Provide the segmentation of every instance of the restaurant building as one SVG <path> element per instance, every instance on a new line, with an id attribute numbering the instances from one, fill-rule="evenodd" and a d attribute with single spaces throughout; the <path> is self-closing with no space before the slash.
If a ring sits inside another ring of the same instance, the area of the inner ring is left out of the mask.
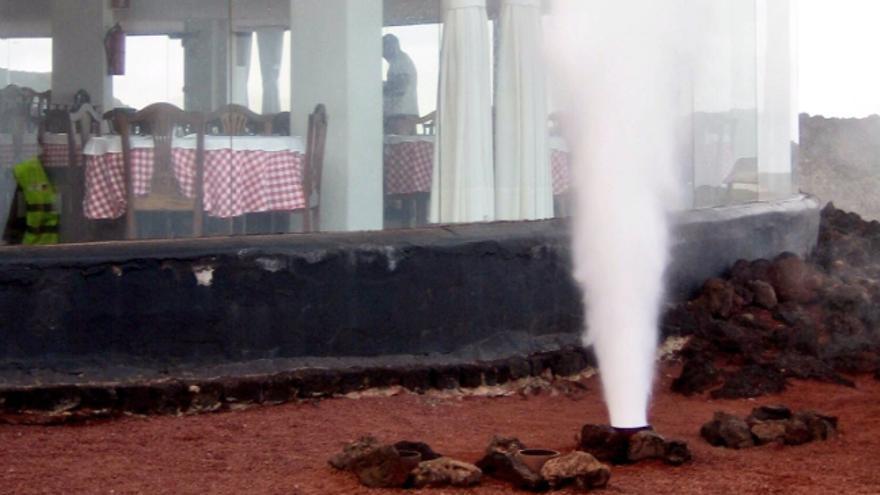
<path id="1" fill-rule="evenodd" d="M 0 261 L 0 359 L 46 359 L 59 356 L 226 359 L 445 354 L 476 348 L 502 353 L 548 336 L 578 334 L 584 320 L 580 297 L 571 277 L 566 216 L 570 215 L 573 157 L 566 142 L 566 108 L 558 96 L 546 48 L 553 33 L 554 0 L 0 0 L 0 213 L 7 224 Z M 687 208 L 677 216 L 669 297 L 686 298 L 700 281 L 723 271 L 737 259 L 811 250 L 818 227 L 818 204 L 798 193 L 792 165 L 798 147 L 794 2 L 787 0 L 679 0 L 694 13 L 678 26 L 694 52 L 680 66 L 682 159 L 680 178 Z M 389 134 L 382 101 L 388 90 L 383 63 L 383 35 L 394 34 L 418 73 L 418 112 L 410 128 Z M 13 175 L 13 166 L 37 155 L 56 194 L 58 245 L 22 245 L 21 230 L 53 228 L 28 225 L 28 204 Z M 81 112 L 86 98 L 96 113 Z M 177 199 L 147 200 L 168 193 Z"/>

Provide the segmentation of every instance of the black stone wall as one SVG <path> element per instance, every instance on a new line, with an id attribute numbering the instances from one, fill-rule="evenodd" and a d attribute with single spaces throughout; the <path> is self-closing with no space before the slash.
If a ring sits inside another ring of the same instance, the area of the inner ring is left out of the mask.
<path id="1" fill-rule="evenodd" d="M 0 249 L 0 361 L 61 360 L 111 355 L 152 361 L 229 360 L 300 357 L 444 354 L 507 334 L 531 337 L 579 333 L 584 318 L 580 294 L 570 275 L 571 263 L 567 222 L 555 221 L 470 225 L 394 232 L 225 238 Z M 676 219 L 672 265 L 668 274 L 671 299 L 687 298 L 707 277 L 717 275 L 739 258 L 771 257 L 785 250 L 805 254 L 815 245 L 820 206 L 808 197 L 784 202 L 686 213 Z"/>

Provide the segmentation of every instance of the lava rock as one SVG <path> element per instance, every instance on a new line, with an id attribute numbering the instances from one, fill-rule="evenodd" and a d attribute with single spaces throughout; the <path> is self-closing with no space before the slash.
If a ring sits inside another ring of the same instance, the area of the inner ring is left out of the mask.
<path id="1" fill-rule="evenodd" d="M 526 359 L 522 357 L 515 357 L 509 359 L 507 363 L 508 367 L 510 380 L 517 380 L 531 376 L 531 363 Z"/>
<path id="2" fill-rule="evenodd" d="M 403 387 L 409 390 L 419 393 L 431 388 L 432 384 L 431 376 L 432 374 L 430 368 L 416 366 L 412 366 L 402 370 L 400 382 Z"/>
<path id="3" fill-rule="evenodd" d="M 746 420 L 747 423 L 752 424 L 752 422 L 784 420 L 787 420 L 793 417 L 792 411 L 787 407 L 783 405 L 765 405 L 754 408 Z"/>
<path id="4" fill-rule="evenodd" d="M 735 290 L 733 285 L 728 282 L 718 278 L 713 278 L 706 281 L 703 286 L 701 295 L 697 302 L 698 305 L 714 316 L 722 318 L 728 318 L 734 308 L 735 298 Z"/>
<path id="5" fill-rule="evenodd" d="M 595 425 L 587 424 L 582 427 L 580 438 L 580 450 L 590 453 L 602 462 L 610 462 L 614 464 L 624 464 L 629 462 L 629 440 L 628 436 L 607 425 Z"/>
<path id="6" fill-rule="evenodd" d="M 785 438 L 787 430 L 787 421 L 757 421 L 750 427 L 750 431 L 754 439 L 755 445 L 762 445 L 775 442 L 783 442 Z"/>
<path id="7" fill-rule="evenodd" d="M 686 442 L 677 440 L 667 441 L 664 456 L 664 461 L 668 464 L 674 466 L 679 466 L 691 461 L 693 456 Z"/>
<path id="8" fill-rule="evenodd" d="M 453 366 L 445 366 L 443 367 L 439 367 L 432 372 L 432 384 L 436 389 L 443 390 L 453 390 L 460 387 L 460 371 L 459 367 Z"/>
<path id="9" fill-rule="evenodd" d="M 716 386 L 720 383 L 720 375 L 713 362 L 710 357 L 699 356 L 685 361 L 680 376 L 673 381 L 671 387 L 673 391 L 687 396 L 702 393 Z"/>
<path id="10" fill-rule="evenodd" d="M 335 455 L 329 460 L 330 465 L 339 470 L 350 470 L 356 462 L 374 450 L 378 449 L 381 445 L 379 441 L 375 437 L 369 436 L 364 436 L 357 440 L 344 446 L 342 452 Z"/>
<path id="11" fill-rule="evenodd" d="M 778 301 L 775 290 L 772 285 L 766 282 L 758 280 L 752 280 L 748 282 L 748 287 L 754 295 L 753 303 L 768 310 L 773 310 L 778 305 Z"/>
<path id="12" fill-rule="evenodd" d="M 784 444 L 793 446 L 800 445 L 811 442 L 813 439 L 813 435 L 808 425 L 803 421 L 799 419 L 793 419 L 786 422 L 785 427 Z"/>
<path id="13" fill-rule="evenodd" d="M 510 483 L 518 488 L 533 490 L 541 490 L 546 484 L 540 474 L 532 471 L 515 456 L 519 450 L 525 449 L 525 445 L 515 438 L 494 437 L 487 448 L 484 457 L 475 464 L 482 472 L 488 476 Z"/>
<path id="14" fill-rule="evenodd" d="M 768 394 L 777 394 L 785 390 L 787 384 L 785 377 L 775 366 L 763 364 L 749 364 L 735 371 L 726 374 L 722 387 L 711 392 L 711 397 L 715 399 L 731 399 L 756 397 Z"/>
<path id="15" fill-rule="evenodd" d="M 441 458 L 442 456 L 434 451 L 428 444 L 421 442 L 408 441 L 404 440 L 405 441 L 400 441 L 394 444 L 394 447 L 399 451 L 405 450 L 418 452 L 421 456 L 421 461 L 430 461 Z"/>
<path id="16" fill-rule="evenodd" d="M 412 472 L 412 485 L 417 488 L 454 486 L 455 487 L 466 487 L 473 486 L 479 483 L 482 475 L 482 471 L 477 466 L 448 458 L 442 457 L 435 459 L 421 462 L 417 468 Z"/>
<path id="17" fill-rule="evenodd" d="M 460 369 L 460 383 L 461 387 L 470 389 L 477 388 L 483 385 L 484 382 L 483 371 L 482 367 L 478 365 L 463 365 Z"/>
<path id="18" fill-rule="evenodd" d="M 838 419 L 833 416 L 824 415 L 817 412 L 808 410 L 799 412 L 795 415 L 795 419 L 800 421 L 806 424 L 811 433 L 811 438 L 813 441 L 826 440 L 832 437 L 836 434 L 838 425 Z"/>
<path id="19" fill-rule="evenodd" d="M 818 283 L 815 272 L 799 257 L 791 253 L 784 253 L 774 260 L 769 270 L 768 274 L 772 285 L 780 302 L 810 303 L 817 298 L 816 290 Z"/>
<path id="20" fill-rule="evenodd" d="M 801 379 L 809 379 L 851 387 L 855 387 L 855 383 L 851 380 L 841 375 L 830 365 L 816 357 L 790 353 L 779 356 L 776 360 L 776 364 L 782 373 L 787 377 Z"/>
<path id="21" fill-rule="evenodd" d="M 557 489 L 572 484 L 583 490 L 603 488 L 607 485 L 611 475 L 610 468 L 588 453 L 576 451 L 565 455 L 548 460 L 541 469 L 541 475 L 552 489 Z"/>
<path id="22" fill-rule="evenodd" d="M 629 438 L 629 441 L 627 457 L 630 462 L 637 462 L 650 459 L 661 459 L 665 457 L 667 443 L 664 438 L 652 430 L 645 430 L 636 433 Z"/>
<path id="23" fill-rule="evenodd" d="M 733 415 L 722 412 L 716 412 L 712 420 L 701 427 L 700 434 L 707 442 L 714 446 L 722 446 L 737 449 L 752 447 L 754 443 L 749 426 L 745 421 Z"/>
<path id="24" fill-rule="evenodd" d="M 356 459 L 352 464 L 350 469 L 354 472 L 362 485 L 372 488 L 400 488 L 406 485 L 412 469 L 400 456 L 397 450 L 392 446 L 385 445 L 372 450 L 365 455 Z"/>

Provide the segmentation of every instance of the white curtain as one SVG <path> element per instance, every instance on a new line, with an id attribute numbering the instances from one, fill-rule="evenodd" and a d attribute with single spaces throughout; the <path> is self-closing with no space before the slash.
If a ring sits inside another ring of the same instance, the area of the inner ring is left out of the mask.
<path id="1" fill-rule="evenodd" d="M 262 114 L 280 113 L 280 100 L 279 79 L 282 60 L 283 42 L 284 31 L 280 29 L 259 29 L 257 33 L 261 73 L 263 84 Z"/>
<path id="2" fill-rule="evenodd" d="M 544 67 L 543 32 L 540 0 L 502 0 L 500 32 L 501 36 L 497 79 L 496 106 L 496 159 L 495 164 L 496 212 L 498 220 L 528 220 L 553 217 L 553 194 L 549 158 L 547 121 L 546 71 Z"/>
<path id="3" fill-rule="evenodd" d="M 232 103 L 248 106 L 249 97 L 248 92 L 248 82 L 250 73 L 250 69 L 252 45 L 252 33 L 235 33 L 234 38 L 234 61 L 231 93 L 232 97 Z"/>
<path id="4" fill-rule="evenodd" d="M 485 0 L 443 0 L 444 22 L 441 56 L 437 130 L 431 201 L 431 221 L 443 223 L 476 222 L 495 220 L 493 149 L 490 78 L 491 74 L 489 34 Z"/>

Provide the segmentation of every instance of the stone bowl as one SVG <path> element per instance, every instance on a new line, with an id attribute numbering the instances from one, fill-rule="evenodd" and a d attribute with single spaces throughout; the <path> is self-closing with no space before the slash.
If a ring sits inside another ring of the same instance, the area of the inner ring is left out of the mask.
<path id="1" fill-rule="evenodd" d="M 524 449 L 518 451 L 516 454 L 516 458 L 529 468 L 533 473 L 540 473 L 543 466 L 549 460 L 560 456 L 560 452 L 548 449 Z"/>
<path id="2" fill-rule="evenodd" d="M 398 450 L 398 454 L 402 462 L 407 469 L 411 471 L 417 467 L 420 463 L 422 459 L 422 456 L 420 452 L 412 450 Z"/>

